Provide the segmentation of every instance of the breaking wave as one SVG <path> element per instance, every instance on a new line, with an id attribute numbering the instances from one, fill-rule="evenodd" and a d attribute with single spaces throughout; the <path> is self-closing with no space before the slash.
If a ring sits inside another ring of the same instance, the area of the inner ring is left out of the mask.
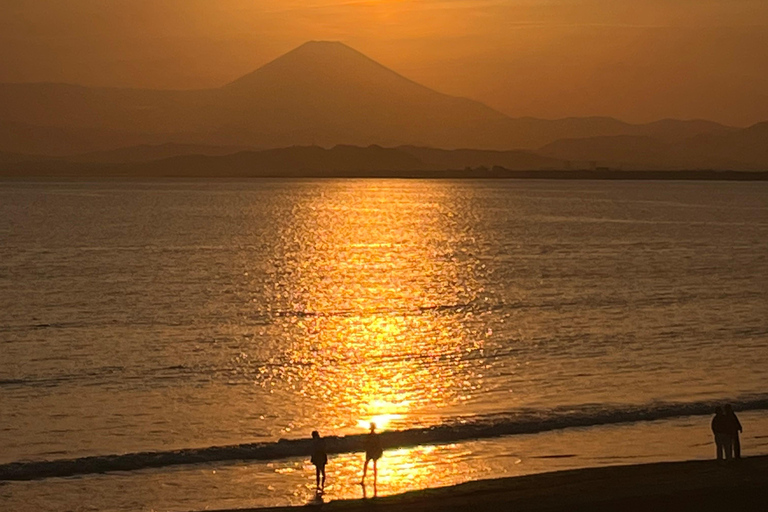
<path id="1" fill-rule="evenodd" d="M 690 416 L 710 415 L 721 402 L 712 400 L 687 403 L 660 402 L 633 406 L 609 406 L 594 404 L 545 410 L 528 409 L 507 413 L 456 418 L 443 424 L 427 427 L 381 432 L 381 440 L 385 448 L 394 448 L 535 433 L 568 428 L 587 427 L 669 419 Z M 17 462 L 0 465 L 0 480 L 29 480 L 52 477 L 61 477 L 115 471 L 132 471 L 178 465 L 245 460 L 272 460 L 310 455 L 311 439 L 280 439 L 279 441 L 167 451 L 145 452 L 55 460 Z M 363 450 L 364 435 L 326 436 L 328 453 L 347 453 Z M 731 400 L 735 411 L 768 410 L 768 394 Z"/>

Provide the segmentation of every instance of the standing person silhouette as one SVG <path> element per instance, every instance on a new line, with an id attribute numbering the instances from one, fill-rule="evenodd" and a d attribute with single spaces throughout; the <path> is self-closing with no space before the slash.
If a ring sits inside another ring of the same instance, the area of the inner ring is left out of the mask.
<path id="1" fill-rule="evenodd" d="M 718 406 L 711 422 L 711 429 L 714 435 L 716 447 L 716 457 L 718 461 L 722 461 L 723 459 L 730 460 L 732 451 L 732 442 L 729 434 L 728 433 L 728 421 L 723 410 L 723 408 Z"/>
<path id="2" fill-rule="evenodd" d="M 326 475 L 325 467 L 327 462 L 327 455 L 325 439 L 321 438 L 318 431 L 313 431 L 312 434 L 313 443 L 311 459 L 312 464 L 315 465 L 316 471 L 316 490 L 319 494 L 324 490 Z"/>
<path id="3" fill-rule="evenodd" d="M 733 410 L 730 404 L 726 404 L 724 408 L 724 414 L 726 419 L 727 431 L 731 439 L 734 457 L 736 459 L 740 459 L 741 455 L 739 433 L 743 431 L 741 423 Z"/>
<path id="4" fill-rule="evenodd" d="M 383 455 L 383 450 L 379 436 L 375 431 L 376 427 L 376 423 L 372 422 L 370 424 L 370 431 L 365 440 L 365 447 L 366 455 L 361 483 L 364 486 L 369 461 L 373 460 L 374 488 L 374 496 L 376 495 L 377 479 L 377 460 Z"/>

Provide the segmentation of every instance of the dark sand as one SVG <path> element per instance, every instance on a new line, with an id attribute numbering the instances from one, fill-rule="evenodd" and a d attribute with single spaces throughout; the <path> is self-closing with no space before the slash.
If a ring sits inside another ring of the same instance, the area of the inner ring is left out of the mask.
<path id="1" fill-rule="evenodd" d="M 477 512 L 506 510 L 518 512 L 535 511 L 587 511 L 592 512 L 615 511 L 768 511 L 768 456 L 748 458 L 728 464 L 719 464 L 715 461 L 693 461 L 582 469 L 491 480 L 476 481 L 449 487 L 416 491 L 394 496 L 363 500 L 344 500 L 314 505 L 324 511 L 379 511 L 434 512 L 459 511 Z M 297 512 L 297 506 L 265 509 L 251 509 L 252 511 Z"/>

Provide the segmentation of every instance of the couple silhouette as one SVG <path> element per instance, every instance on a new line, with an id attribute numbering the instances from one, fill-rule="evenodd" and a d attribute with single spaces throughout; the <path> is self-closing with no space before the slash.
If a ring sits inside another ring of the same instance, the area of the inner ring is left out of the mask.
<path id="1" fill-rule="evenodd" d="M 718 461 L 736 459 L 741 459 L 741 451 L 739 433 L 743 431 L 741 423 L 729 403 L 723 407 L 717 407 L 711 423 L 711 429 L 714 435 L 716 447 L 716 457 Z"/>
<path id="2" fill-rule="evenodd" d="M 377 461 L 383 454 L 383 448 L 378 433 L 376 433 L 376 424 L 371 421 L 369 432 L 366 437 L 364 444 L 365 452 L 365 459 L 362 477 L 360 484 L 363 489 L 363 494 L 366 498 L 366 492 L 365 481 L 369 463 L 373 460 L 373 474 L 374 498 L 377 494 Z M 313 431 L 312 436 L 313 442 L 311 460 L 316 470 L 316 492 L 319 494 L 324 491 L 326 479 L 326 466 L 328 459 L 325 440 L 319 435 L 318 431 Z"/>

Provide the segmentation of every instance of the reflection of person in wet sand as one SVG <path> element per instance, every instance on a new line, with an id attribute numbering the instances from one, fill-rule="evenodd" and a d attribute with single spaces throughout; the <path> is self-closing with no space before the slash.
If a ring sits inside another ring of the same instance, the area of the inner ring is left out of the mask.
<path id="1" fill-rule="evenodd" d="M 373 460 L 374 489 L 374 493 L 376 492 L 377 478 L 377 460 L 383 455 L 383 450 L 379 436 L 375 431 L 376 427 L 375 423 L 371 422 L 370 425 L 370 431 L 365 440 L 365 450 L 366 452 L 361 485 L 365 485 L 365 479 L 369 462 Z"/>
<path id="2" fill-rule="evenodd" d="M 321 493 L 325 486 L 326 474 L 325 468 L 327 461 L 327 456 L 325 440 L 319 436 L 317 430 L 312 432 L 313 443 L 311 459 L 312 464 L 315 465 L 316 471 L 316 490 Z"/>

